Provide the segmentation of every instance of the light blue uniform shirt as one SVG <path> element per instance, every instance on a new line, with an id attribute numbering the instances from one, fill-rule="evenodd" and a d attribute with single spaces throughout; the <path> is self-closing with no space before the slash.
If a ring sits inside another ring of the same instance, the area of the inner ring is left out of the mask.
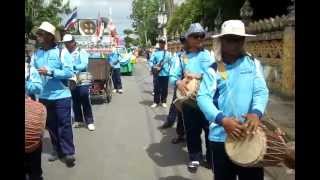
<path id="1" fill-rule="evenodd" d="M 226 133 L 224 129 L 221 125 L 221 122 L 224 117 L 236 117 L 240 122 L 244 122 L 244 118 L 241 116 L 250 113 L 256 113 L 260 118 L 265 110 L 268 100 L 269 92 L 264 78 L 262 73 L 262 69 L 259 61 L 255 60 L 254 61 L 248 56 L 243 56 L 237 60 L 234 64 L 229 65 L 225 64 L 227 75 L 227 80 L 222 79 L 221 75 L 212 68 L 211 67 L 206 70 L 200 85 L 197 98 L 197 103 L 199 107 L 204 114 L 206 118 L 210 123 L 209 130 L 209 140 L 216 142 L 224 142 L 226 138 Z"/>
<path id="2" fill-rule="evenodd" d="M 26 68 L 25 77 L 25 90 L 26 94 L 30 95 L 34 94 L 35 95 L 39 95 L 43 89 L 42 85 L 42 81 L 40 76 L 38 72 L 34 67 L 30 66 Z"/>
<path id="3" fill-rule="evenodd" d="M 151 56 L 149 63 L 150 68 L 158 64 L 162 61 L 164 62 L 163 67 L 159 74 L 159 76 L 169 76 L 170 68 L 172 64 L 173 60 L 170 54 L 170 52 L 166 51 L 166 53 L 164 56 L 164 50 L 157 50 L 159 51 L 155 51 Z"/>
<path id="4" fill-rule="evenodd" d="M 174 64 L 171 69 L 170 74 L 169 83 L 174 86 L 176 85 L 176 81 L 181 79 L 183 75 L 182 71 L 190 73 L 198 74 L 199 75 L 203 74 L 206 69 L 212 64 L 213 64 L 214 60 L 210 55 L 209 51 L 205 50 L 206 49 L 196 52 L 191 52 L 177 53 L 177 57 L 176 55 L 173 60 Z"/>
<path id="5" fill-rule="evenodd" d="M 117 52 L 113 52 L 109 55 L 108 60 L 109 62 L 113 68 L 120 68 L 120 61 L 119 57 L 120 59 L 120 54 Z"/>
<path id="6" fill-rule="evenodd" d="M 73 70 L 73 59 L 70 53 L 66 49 L 62 49 L 61 54 L 61 58 L 59 58 L 60 51 L 57 46 L 53 48 L 46 51 L 42 49 L 38 49 L 33 55 L 31 61 L 31 65 L 37 69 L 42 67 L 46 67 L 49 72 L 53 72 L 53 76 L 47 76 L 41 75 L 42 82 L 43 86 L 43 90 L 39 97 L 39 99 L 55 100 L 60 99 L 67 98 L 71 97 L 71 93 L 69 87 L 64 84 L 63 81 L 65 82 L 74 75 Z"/>
<path id="7" fill-rule="evenodd" d="M 87 70 L 88 65 L 88 61 L 89 55 L 85 50 L 77 48 L 71 53 L 71 55 L 73 58 L 73 69 L 75 73 L 84 72 L 88 71 Z"/>

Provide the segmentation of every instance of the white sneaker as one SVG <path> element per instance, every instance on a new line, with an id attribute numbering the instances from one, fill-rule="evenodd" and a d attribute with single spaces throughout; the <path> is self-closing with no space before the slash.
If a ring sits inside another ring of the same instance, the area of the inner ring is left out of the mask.
<path id="1" fill-rule="evenodd" d="M 158 106 L 156 105 L 158 104 L 154 103 L 149 107 L 154 108 Z"/>
<path id="2" fill-rule="evenodd" d="M 120 89 L 119 88 L 118 93 L 122 94 L 124 92 L 122 91 L 124 90 Z"/>
<path id="3" fill-rule="evenodd" d="M 115 93 L 117 92 L 117 89 L 113 89 L 112 92 Z"/>
<path id="4" fill-rule="evenodd" d="M 90 131 L 94 131 L 95 129 L 95 128 L 94 124 L 90 124 L 89 123 L 88 128 Z"/>
<path id="5" fill-rule="evenodd" d="M 84 126 L 84 123 L 82 122 L 74 122 L 72 126 L 75 128 L 79 128 Z"/>
<path id="6" fill-rule="evenodd" d="M 166 103 L 162 103 L 162 105 L 161 103 L 162 107 L 166 108 L 167 107 Z"/>

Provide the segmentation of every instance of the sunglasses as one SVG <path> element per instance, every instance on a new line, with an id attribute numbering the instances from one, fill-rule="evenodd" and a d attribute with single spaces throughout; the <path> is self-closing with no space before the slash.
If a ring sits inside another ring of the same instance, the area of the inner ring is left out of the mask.
<path id="1" fill-rule="evenodd" d="M 191 34 L 188 36 L 196 39 L 201 38 L 202 40 L 205 36 L 205 34 L 203 33 L 195 33 Z"/>

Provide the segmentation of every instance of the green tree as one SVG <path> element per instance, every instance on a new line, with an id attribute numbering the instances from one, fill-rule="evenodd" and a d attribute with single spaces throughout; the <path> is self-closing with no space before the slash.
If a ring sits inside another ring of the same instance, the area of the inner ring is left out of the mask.
<path id="1" fill-rule="evenodd" d="M 140 38 L 139 39 L 139 44 L 144 47 L 148 45 L 147 41 L 151 41 L 152 44 L 155 44 L 157 36 L 158 36 L 159 32 L 157 17 L 159 8 L 159 0 L 133 0 L 132 5 L 132 13 L 130 17 L 133 21 L 132 25 L 134 29 L 137 33 Z"/>
<path id="2" fill-rule="evenodd" d="M 134 38 L 133 38 L 129 36 L 134 35 L 134 31 L 131 29 L 126 29 L 123 31 L 126 36 L 124 38 L 126 48 L 130 48 L 129 47 L 138 45 L 138 41 Z"/>
<path id="3" fill-rule="evenodd" d="M 238 1 L 232 0 L 186 0 L 183 4 L 178 7 L 174 9 L 172 16 L 169 19 L 167 26 L 168 34 L 175 34 L 176 32 L 180 33 L 184 32 L 188 28 L 190 24 L 196 22 L 200 22 L 204 27 L 208 27 L 209 31 L 214 29 L 215 27 L 214 21 L 218 13 L 219 9 L 221 10 L 222 18 L 223 21 L 230 19 L 240 19 L 240 10 L 245 0 L 236 0 Z"/>
<path id="4" fill-rule="evenodd" d="M 39 26 L 42 21 L 47 21 L 51 23 L 57 27 L 61 28 L 62 15 L 66 15 L 71 14 L 72 10 L 70 6 L 70 2 L 63 3 L 63 0 L 52 0 L 47 4 L 45 4 L 44 0 L 26 0 L 25 3 L 25 32 L 27 37 L 30 38 L 32 29 L 36 26 Z"/>

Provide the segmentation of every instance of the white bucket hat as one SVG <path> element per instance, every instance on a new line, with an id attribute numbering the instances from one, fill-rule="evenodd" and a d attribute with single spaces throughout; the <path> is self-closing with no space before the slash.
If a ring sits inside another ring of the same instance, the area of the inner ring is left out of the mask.
<path id="1" fill-rule="evenodd" d="M 45 31 L 53 35 L 54 37 L 55 35 L 56 28 L 51 24 L 50 23 L 45 21 L 44 23 L 43 21 L 38 29 Z"/>
<path id="2" fill-rule="evenodd" d="M 63 38 L 62 42 L 69 42 L 74 40 L 73 36 L 70 34 L 65 34 Z"/>
<path id="3" fill-rule="evenodd" d="M 255 36 L 257 35 L 247 34 L 245 32 L 245 27 L 244 23 L 240 20 L 228 20 L 223 23 L 221 27 L 221 33 L 216 35 L 213 35 L 212 38 L 217 38 L 226 35 L 233 35 L 249 37 Z"/>

